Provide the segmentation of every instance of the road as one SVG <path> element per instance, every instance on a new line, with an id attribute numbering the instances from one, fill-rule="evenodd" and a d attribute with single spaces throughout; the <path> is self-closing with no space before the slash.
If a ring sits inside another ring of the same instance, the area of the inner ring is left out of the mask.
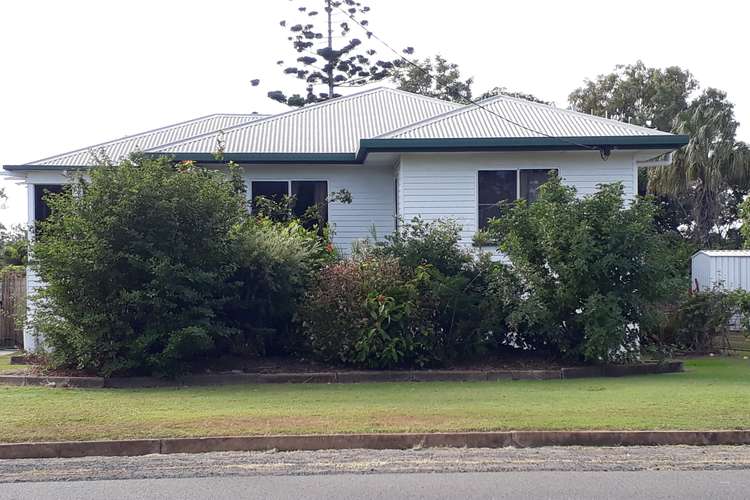
<path id="1" fill-rule="evenodd" d="M 398 498 L 421 499 L 482 498 L 507 499 L 541 498 L 607 499 L 703 499 L 707 498 L 746 499 L 750 488 L 750 471 L 642 471 L 638 472 L 520 472 L 403 474 L 288 476 L 255 476 L 247 477 L 89 481 L 66 483 L 27 483 L 5 484 L 0 491 L 0 498 L 7 499 L 161 499 L 195 500 L 252 498 L 265 499 L 354 499 L 390 500 Z"/>
<path id="2" fill-rule="evenodd" d="M 186 499 L 255 498 L 388 498 L 750 498 L 750 446 L 610 448 L 558 447 L 530 449 L 424 449 L 402 450 L 337 450 L 306 452 L 218 453 L 190 455 L 154 455 L 142 457 L 90 457 L 71 459 L 0 460 L 0 492 L 0 499 L 87 499 L 173 498 Z"/>

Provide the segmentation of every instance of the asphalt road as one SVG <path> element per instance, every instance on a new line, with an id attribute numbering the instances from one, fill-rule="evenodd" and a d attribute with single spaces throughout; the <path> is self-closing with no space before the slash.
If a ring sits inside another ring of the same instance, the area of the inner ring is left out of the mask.
<path id="1" fill-rule="evenodd" d="M 85 481 L 66 483 L 19 483 L 1 485 L 0 498 L 5 499 L 172 499 L 193 500 L 253 498 L 270 499 L 304 498 L 309 499 L 395 499 L 399 498 L 424 499 L 479 498 L 510 499 L 541 498 L 610 499 L 702 499 L 706 498 L 747 499 L 750 491 L 750 471 L 650 471 L 628 472 L 524 472 L 407 474 L 276 476 L 100 481 Z"/>

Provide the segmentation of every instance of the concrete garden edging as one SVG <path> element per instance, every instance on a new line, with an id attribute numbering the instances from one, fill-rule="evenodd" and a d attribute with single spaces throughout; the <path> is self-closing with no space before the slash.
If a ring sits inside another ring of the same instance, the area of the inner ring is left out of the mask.
<path id="1" fill-rule="evenodd" d="M 0 385 L 93 388 L 136 388 L 258 384 L 289 383 L 328 383 L 411 382 L 452 381 L 542 380 L 567 379 L 598 377 L 614 377 L 679 372 L 683 371 L 683 361 L 672 361 L 661 363 L 646 363 L 635 365 L 613 365 L 563 368 L 552 370 L 500 370 L 478 371 L 440 370 L 405 371 L 348 371 L 305 373 L 240 373 L 188 375 L 175 380 L 171 380 L 153 377 L 113 377 L 115 378 L 30 375 L 0 375 Z"/>
<path id="2" fill-rule="evenodd" d="M 675 445 L 703 446 L 714 445 L 750 445 L 750 430 L 731 430 L 727 431 L 520 431 L 433 433 L 355 434 L 225 437 L 152 439 L 109 441 L 54 442 L 0 444 L 0 459 L 67 458 L 90 456 L 136 456 L 152 454 L 197 453 L 239 451 L 306 451 L 332 449 L 403 449 L 445 447 L 492 448 L 513 447 L 522 448 L 552 446 L 652 446 Z"/>

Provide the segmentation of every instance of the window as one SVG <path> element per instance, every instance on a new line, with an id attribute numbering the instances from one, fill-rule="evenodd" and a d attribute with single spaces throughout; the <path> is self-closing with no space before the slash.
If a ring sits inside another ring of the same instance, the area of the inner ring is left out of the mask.
<path id="1" fill-rule="evenodd" d="M 322 220 L 328 222 L 327 205 L 327 181 L 291 181 L 291 194 L 295 197 L 296 201 L 293 210 L 295 217 L 301 217 L 309 207 L 317 206 Z"/>
<path id="2" fill-rule="evenodd" d="M 516 199 L 517 195 L 517 170 L 497 170 L 495 171 L 478 171 L 478 196 L 479 228 L 484 229 L 489 219 L 500 216 L 500 209 L 497 204 L 504 201 L 511 201 Z"/>
<path id="3" fill-rule="evenodd" d="M 550 170 L 546 169 L 530 169 L 528 170 L 519 170 L 520 184 L 520 198 L 526 200 L 530 203 L 537 200 L 539 187 L 548 180 Z"/>
<path id="4" fill-rule="evenodd" d="M 46 220 L 49 216 L 51 212 L 50 208 L 44 198 L 48 193 L 55 194 L 62 193 L 64 185 L 39 185 L 34 185 L 34 218 L 35 222 L 40 222 Z"/>
<path id="5" fill-rule="evenodd" d="M 255 199 L 260 196 L 271 199 L 277 202 L 282 201 L 284 196 L 294 196 L 296 201 L 292 209 L 293 215 L 300 218 L 306 211 L 310 207 L 317 205 L 319 208 L 319 212 L 324 222 L 328 222 L 327 193 L 328 195 L 327 181 L 253 181 L 251 184 L 251 194 L 253 202 L 253 208 Z"/>
<path id="6" fill-rule="evenodd" d="M 479 229 L 485 229 L 488 220 L 501 215 L 498 203 L 522 199 L 532 202 L 537 199 L 539 187 L 547 181 L 550 170 L 557 172 L 557 169 L 522 169 L 518 170 L 502 170 L 478 171 L 478 219 Z"/>

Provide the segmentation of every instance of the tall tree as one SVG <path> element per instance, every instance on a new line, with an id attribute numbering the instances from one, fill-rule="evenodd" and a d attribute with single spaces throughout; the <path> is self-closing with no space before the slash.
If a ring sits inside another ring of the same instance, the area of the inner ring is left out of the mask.
<path id="1" fill-rule="evenodd" d="M 692 210 L 693 225 L 692 230 L 695 239 L 704 246 L 711 245 L 711 236 L 722 223 L 728 224 L 726 210 L 733 207 L 735 221 L 738 194 L 747 192 L 750 182 L 750 152 L 746 143 L 734 141 L 738 124 L 734 116 L 734 105 L 728 101 L 726 93 L 709 87 L 688 106 L 687 110 L 678 117 L 674 132 L 691 136 L 689 144 L 675 153 L 672 166 L 655 168 L 649 176 L 649 189 L 654 192 L 688 200 Z"/>
<path id="2" fill-rule="evenodd" d="M 288 39 L 298 56 L 293 64 L 288 64 L 281 60 L 276 63 L 284 67 L 283 72 L 305 82 L 305 96 L 298 93 L 288 96 L 281 90 L 270 91 L 267 95 L 272 99 L 296 107 L 340 96 L 336 90 L 345 87 L 356 87 L 387 78 L 392 70 L 403 63 L 401 58 L 389 60 L 377 58 L 377 51 L 354 33 L 355 28 L 364 28 L 362 34 L 368 41 L 374 34 L 368 30 L 369 22 L 365 17 L 372 9 L 360 1 L 352 0 L 291 0 L 296 5 L 299 19 L 294 20 L 284 19 L 279 24 L 288 31 Z M 403 50 L 407 54 L 413 53 L 413 48 L 409 47 Z M 252 83 L 256 87 L 260 82 L 256 78 Z M 321 85 L 325 91 L 315 91 Z"/>
<path id="3" fill-rule="evenodd" d="M 600 75 L 594 80 L 585 80 L 584 85 L 574 90 L 569 96 L 569 102 L 574 109 L 583 112 L 666 131 L 670 131 L 678 115 L 687 109 L 690 95 L 700 85 L 690 72 L 677 66 L 670 67 L 663 69 L 646 67 L 642 61 L 638 61 L 634 64 L 626 65 L 617 65 L 612 73 Z"/>
<path id="4" fill-rule="evenodd" d="M 434 60 L 428 57 L 422 61 L 417 60 L 414 64 L 406 64 L 394 68 L 391 73 L 391 77 L 400 90 L 411 92 L 452 102 L 464 102 L 472 98 L 472 91 L 473 77 L 462 81 L 460 69 L 457 64 L 448 62 L 442 55 L 435 55 Z"/>

